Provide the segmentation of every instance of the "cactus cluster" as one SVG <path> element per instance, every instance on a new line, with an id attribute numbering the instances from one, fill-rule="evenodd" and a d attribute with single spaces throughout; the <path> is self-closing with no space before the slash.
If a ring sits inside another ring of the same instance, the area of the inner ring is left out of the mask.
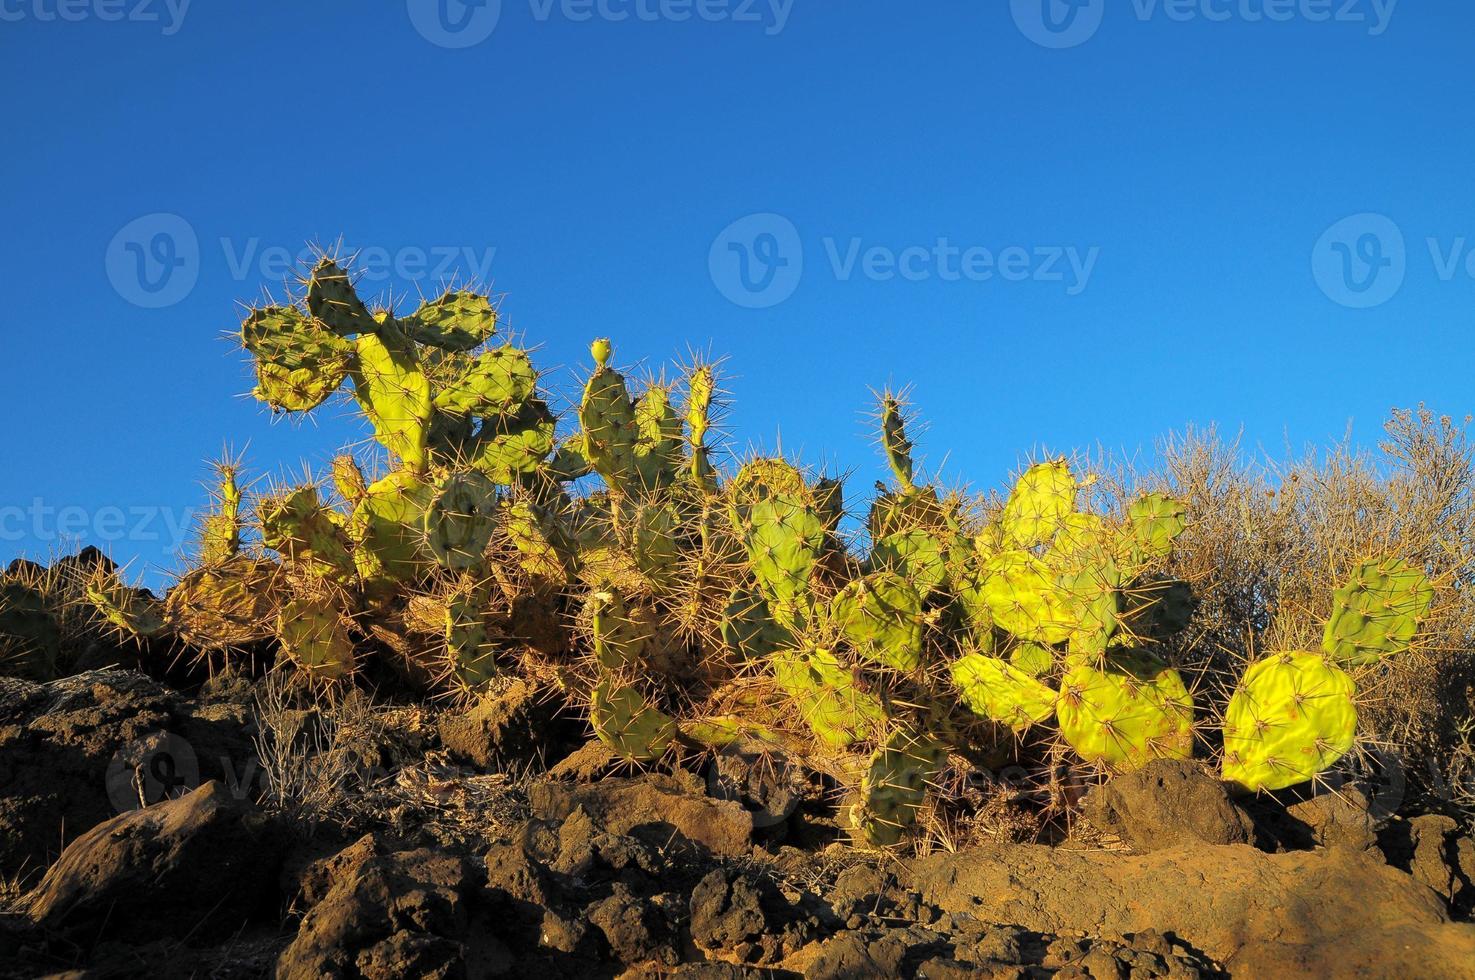
<path id="1" fill-rule="evenodd" d="M 878 431 L 892 483 L 879 485 L 863 521 L 847 522 L 842 486 L 776 456 L 757 456 L 725 470 L 712 437 L 720 393 L 711 364 L 635 386 L 614 367 L 611 342 L 597 339 L 576 411 L 555 419 L 526 350 L 496 345 L 498 315 L 487 296 L 456 289 L 404 313 L 365 305 L 344 266 L 325 257 L 305 279 L 298 303 L 251 310 L 239 332 L 256 370 L 255 396 L 275 412 L 308 413 L 346 387 L 384 452 L 377 462 L 339 455 L 321 483 L 243 490 L 236 467 L 222 467 L 216 506 L 202 526 L 199 560 L 160 601 L 104 572 L 89 583 L 86 596 L 113 628 L 139 638 L 170 636 L 211 658 L 264 652 L 311 684 L 351 684 L 368 670 L 422 689 L 476 694 L 510 671 L 529 674 L 585 706 L 593 735 L 630 764 L 755 740 L 850 783 L 849 824 L 857 839 L 882 847 L 902 842 L 919 823 L 948 765 L 985 749 L 1106 774 L 1217 748 L 1206 721 L 1222 713 L 1223 775 L 1249 789 L 1273 789 L 1313 778 L 1349 751 L 1356 737 L 1355 672 L 1409 649 L 1433 595 L 1420 570 L 1389 557 L 1368 561 L 1335 596 L 1322 653 L 1277 653 L 1250 666 L 1225 706 L 1205 702 L 1185 675 L 1183 632 L 1194 615 L 1193 586 L 1172 576 L 1174 544 L 1192 517 L 1172 495 L 1148 492 L 1109 514 L 1082 506 L 1092 481 L 1059 457 L 1029 465 L 1003 501 L 984 503 L 927 483 L 916 461 L 901 398 L 881 395 Z M 33 656 L 46 656 L 45 628 L 20 587 L 0 586 L 0 632 L 35 637 Z"/>

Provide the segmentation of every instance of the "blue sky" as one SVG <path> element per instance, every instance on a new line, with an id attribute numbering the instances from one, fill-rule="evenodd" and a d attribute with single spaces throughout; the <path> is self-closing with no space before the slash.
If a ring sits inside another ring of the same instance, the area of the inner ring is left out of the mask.
<path id="1" fill-rule="evenodd" d="M 205 460 L 233 444 L 260 477 L 319 466 L 361 431 L 340 411 L 303 425 L 274 424 L 252 400 L 245 358 L 221 337 L 239 321 L 238 305 L 282 284 L 286 259 L 311 241 L 342 241 L 389 267 L 368 289 L 434 293 L 440 273 L 489 278 L 510 327 L 538 346 L 550 383 L 571 391 L 592 336 L 612 335 L 619 361 L 657 367 L 695 348 L 728 355 L 735 443 L 801 450 L 808 460 L 854 470 L 853 496 L 885 474 L 865 421 L 872 386 L 910 384 L 927 427 L 919 448 L 952 479 L 999 487 L 1027 452 L 1095 447 L 1147 452 L 1161 434 L 1211 420 L 1273 451 L 1353 435 L 1371 443 L 1390 407 L 1419 403 L 1459 416 L 1474 410 L 1475 188 L 1469 177 L 1475 113 L 1468 94 L 1475 6 L 1362 0 L 1004 0 L 918 3 L 798 0 L 416 0 L 214 3 L 155 0 L 0 0 L 4 198 L 0 198 L 1 357 L 0 558 L 49 552 L 65 536 L 99 544 L 155 582 L 174 564 L 177 524 L 204 501 Z"/>

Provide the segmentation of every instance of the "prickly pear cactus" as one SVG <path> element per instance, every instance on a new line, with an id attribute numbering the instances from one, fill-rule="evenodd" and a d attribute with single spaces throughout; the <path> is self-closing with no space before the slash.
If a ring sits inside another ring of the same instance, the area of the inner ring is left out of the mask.
<path id="1" fill-rule="evenodd" d="M 843 749 L 855 742 L 873 737 L 886 718 L 886 712 L 878 699 L 863 687 L 856 674 L 844 667 L 830 651 L 816 648 L 805 651 L 787 651 L 776 654 L 770 660 L 776 683 L 793 701 L 801 717 L 823 744 L 834 749 Z"/>
<path id="2" fill-rule="evenodd" d="M 280 497 L 267 498 L 258 504 L 257 511 L 261 526 L 262 542 L 266 547 L 279 553 L 287 562 L 316 576 L 345 581 L 351 580 L 355 569 L 348 538 L 340 524 L 339 515 L 322 506 L 315 486 L 307 485 Z"/>
<path id="3" fill-rule="evenodd" d="M 242 522 L 241 515 L 242 495 L 237 483 L 235 467 L 228 464 L 218 466 L 219 484 L 216 494 L 215 509 L 205 518 L 201 534 L 201 561 L 208 565 L 221 564 L 236 556 L 240 551 Z"/>
<path id="4" fill-rule="evenodd" d="M 1022 639 L 1045 644 L 1063 643 L 1070 638 L 1075 620 L 1070 604 L 1070 597 L 1059 588 L 1056 576 L 1045 562 L 1028 551 L 1015 550 L 998 553 L 984 562 L 979 574 L 963 592 L 961 598 L 975 622 L 991 623 Z"/>
<path id="5" fill-rule="evenodd" d="M 195 647 L 207 650 L 244 647 L 272 636 L 277 619 L 279 568 L 272 562 L 241 557 L 217 566 L 205 566 L 187 574 L 168 592 L 165 602 L 165 622 L 186 642 Z"/>
<path id="6" fill-rule="evenodd" d="M 1288 652 L 1272 655 L 1250 666 L 1230 701 L 1224 720 L 1224 778 L 1252 790 L 1275 790 L 1305 782 L 1334 765 L 1354 746 L 1357 722 L 1355 686 L 1350 676 L 1320 653 Z"/>
<path id="7" fill-rule="evenodd" d="M 953 681 L 967 707 L 981 717 L 1007 726 L 1016 732 L 1022 732 L 1049 719 L 1056 711 L 1057 691 L 1038 680 L 1036 676 L 1008 661 L 978 653 L 965 655 L 953 664 L 951 671 Z"/>
<path id="8" fill-rule="evenodd" d="M 348 528 L 355 545 L 353 557 L 362 578 L 367 581 L 388 579 L 401 582 L 412 581 L 423 575 L 434 560 L 426 540 L 425 515 L 435 489 L 410 470 L 398 470 L 371 484 L 349 519 Z"/>
<path id="9" fill-rule="evenodd" d="M 1402 559 L 1384 559 L 1360 564 L 1346 584 L 1334 592 L 1332 612 L 1325 626 L 1323 650 L 1339 663 L 1348 666 L 1366 666 L 1407 650 L 1417 634 L 1421 621 L 1429 613 L 1435 591 L 1424 573 Z"/>
<path id="10" fill-rule="evenodd" d="M 874 754 L 861 780 L 859 802 L 852 807 L 851 818 L 858 837 L 873 846 L 888 847 L 899 844 L 915 827 L 930 784 L 934 782 L 946 764 L 947 750 L 942 744 L 924 733 L 916 733 L 903 728 L 892 733 Z"/>
<path id="11" fill-rule="evenodd" d="M 816 510 L 797 499 L 782 495 L 773 495 L 749 505 L 741 505 L 740 530 L 751 569 L 780 622 L 789 624 L 806 619 L 811 611 L 810 581 L 817 561 L 825 549 L 828 538 L 827 528 Z"/>
<path id="12" fill-rule="evenodd" d="M 40 590 L 26 582 L 9 578 L 0 580 L 0 660 L 5 672 L 37 681 L 50 681 L 56 676 L 61 653 L 61 637 L 60 626 Z"/>
<path id="13" fill-rule="evenodd" d="M 86 598 L 111 626 L 121 634 L 141 639 L 153 638 L 162 635 L 166 630 L 163 605 L 148 591 L 129 587 L 123 584 L 114 573 L 99 569 L 88 581 L 85 588 Z"/>
<path id="14" fill-rule="evenodd" d="M 624 760 L 632 762 L 651 762 L 664 754 L 676 735 L 676 724 L 671 718 L 648 704 L 644 696 L 633 687 L 619 685 L 607 676 L 594 689 L 591 696 L 590 717 L 596 736 Z"/>
<path id="15" fill-rule="evenodd" d="M 454 570 L 465 570 L 479 566 L 496 527 L 495 517 L 498 505 L 496 485 L 478 469 L 446 474 L 436 481 L 435 490 L 428 503 L 424 517 L 427 544 L 430 552 L 442 567 Z"/>
<path id="16" fill-rule="evenodd" d="M 830 609 L 830 621 L 841 633 L 859 655 L 901 671 L 913 671 L 921 666 L 923 642 L 922 596 L 907 580 L 892 572 L 878 572 L 852 582 L 835 596 Z"/>
<path id="17" fill-rule="evenodd" d="M 732 589 L 720 625 L 721 636 L 728 649 L 744 661 L 759 661 L 793 645 L 793 634 L 773 618 L 766 601 L 760 593 L 746 585 L 741 584 Z"/>
<path id="18" fill-rule="evenodd" d="M 1020 478 L 1005 506 L 1000 524 L 1006 541 L 1013 548 L 1027 549 L 1048 543 L 1060 529 L 1068 516 L 1074 511 L 1077 483 L 1067 462 L 1063 458 L 1031 466 Z"/>
<path id="19" fill-rule="evenodd" d="M 355 667 L 354 645 L 345 625 L 343 611 L 331 599 L 319 597 L 299 597 L 285 604 L 278 615 L 276 633 L 282 653 L 311 679 L 327 681 L 339 681 L 351 676 Z"/>
<path id="20" fill-rule="evenodd" d="M 388 320 L 374 332 L 360 334 L 356 341 L 357 356 L 352 371 L 355 399 L 374 428 L 376 437 L 406 468 L 422 474 L 428 465 L 429 431 L 434 408 L 430 383 L 422 369 L 414 344 L 392 321 Z"/>
<path id="21" fill-rule="evenodd" d="M 1056 708 L 1057 723 L 1062 734 L 1081 759 L 1121 770 L 1137 769 L 1156 758 L 1185 759 L 1191 757 L 1193 740 L 1193 701 L 1177 671 L 1145 654 L 1126 652 L 1114 654 L 1104 668 L 1083 664 L 1072 666 L 1062 678 Z"/>
<path id="22" fill-rule="evenodd" d="M 467 291 L 448 291 L 437 299 L 423 303 L 403 324 L 406 333 L 416 342 L 450 352 L 463 352 L 472 350 L 489 340 L 496 333 L 497 315 L 486 297 Z"/>

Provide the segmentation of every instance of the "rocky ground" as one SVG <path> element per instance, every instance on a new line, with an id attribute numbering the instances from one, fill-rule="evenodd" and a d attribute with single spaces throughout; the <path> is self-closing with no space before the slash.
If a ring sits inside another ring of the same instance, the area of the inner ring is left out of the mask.
<path id="1" fill-rule="evenodd" d="M 849 849 L 800 787 L 764 775 L 738 753 L 695 772 L 622 773 L 577 724 L 517 684 L 474 710 L 340 705 L 329 713 L 274 703 L 259 683 L 223 678 L 188 698 L 136 672 L 94 671 L 44 685 L 0 680 L 0 873 L 9 884 L 0 937 L 0 977 L 491 977 L 506 976 L 873 977 L 1475 977 L 1475 843 L 1451 817 L 1429 814 L 1375 821 L 1355 790 L 1250 810 L 1189 764 L 1159 764 L 1093 792 L 1083 806 L 1092 834 L 1059 846 L 1000 843 L 906 859 Z"/>

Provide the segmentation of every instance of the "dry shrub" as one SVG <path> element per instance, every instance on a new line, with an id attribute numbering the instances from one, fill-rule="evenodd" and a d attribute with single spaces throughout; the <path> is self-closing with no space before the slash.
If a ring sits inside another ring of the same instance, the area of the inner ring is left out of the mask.
<path id="1" fill-rule="evenodd" d="M 1449 801 L 1463 794 L 1457 779 L 1469 766 L 1475 693 L 1475 477 L 1467 426 L 1421 409 L 1395 411 L 1376 452 L 1345 443 L 1282 461 L 1247 455 L 1237 440 L 1225 440 L 1214 430 L 1192 430 L 1161 445 L 1161 470 L 1144 476 L 1121 475 L 1121 485 L 1164 486 L 1187 500 L 1192 521 L 1174 550 L 1173 573 L 1192 582 L 1202 601 L 1191 630 L 1178 643 L 1178 660 L 1197 672 L 1213 703 L 1222 705 L 1247 661 L 1277 649 L 1318 649 L 1334 591 L 1363 560 L 1384 556 L 1401 557 L 1425 569 L 1437 587 L 1435 605 L 1412 650 L 1358 674 L 1364 730 L 1372 745 L 1398 756 L 1415 784 Z"/>

